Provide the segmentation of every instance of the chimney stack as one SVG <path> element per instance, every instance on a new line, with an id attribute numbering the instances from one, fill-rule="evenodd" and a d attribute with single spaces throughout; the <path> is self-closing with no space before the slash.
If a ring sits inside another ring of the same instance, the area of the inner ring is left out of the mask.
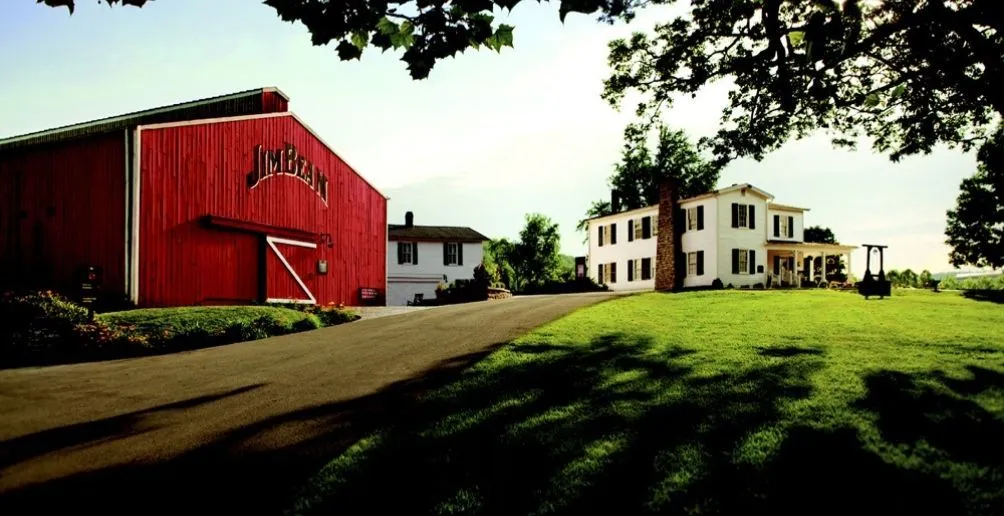
<path id="1" fill-rule="evenodd" d="M 682 279 L 679 267 L 684 266 L 681 254 L 680 228 L 679 195 L 679 183 L 675 179 L 667 178 L 660 185 L 656 262 L 655 287 L 657 291 L 678 291 L 682 286 Z"/>
<path id="2" fill-rule="evenodd" d="M 615 189 L 611 189 L 611 207 L 612 213 L 618 213 L 621 211 L 620 208 L 621 201 L 619 191 Z"/>
<path id="3" fill-rule="evenodd" d="M 413 225 L 414 219 L 413 212 L 409 211 L 407 211 L 405 215 L 405 226 L 410 228 L 414 226 Z"/>

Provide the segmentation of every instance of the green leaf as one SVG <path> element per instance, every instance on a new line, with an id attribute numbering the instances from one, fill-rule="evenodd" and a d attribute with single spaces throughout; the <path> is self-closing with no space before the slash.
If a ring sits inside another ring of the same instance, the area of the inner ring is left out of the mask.
<path id="1" fill-rule="evenodd" d="M 412 35 L 414 32 L 414 24 L 410 21 L 407 20 L 401 23 L 400 29 L 400 33 L 403 34 Z"/>
<path id="2" fill-rule="evenodd" d="M 353 44 L 343 40 L 337 45 L 336 50 L 341 60 L 345 61 L 353 59 L 359 59 L 362 53 L 361 49 Z"/>
<path id="3" fill-rule="evenodd" d="M 493 36 L 496 40 L 500 48 L 504 46 L 509 47 L 513 47 L 513 26 L 504 24 L 500 24 Z"/>
<path id="4" fill-rule="evenodd" d="M 397 24 L 391 21 L 386 17 L 382 17 L 377 24 L 376 29 L 381 33 L 390 36 L 399 32 L 400 30 Z"/>
<path id="5" fill-rule="evenodd" d="M 794 31 L 789 33 L 789 39 L 793 47 L 797 47 L 801 45 L 803 41 L 805 35 L 804 31 Z"/>
<path id="6" fill-rule="evenodd" d="M 867 96 L 864 101 L 864 105 L 869 108 L 875 107 L 879 104 L 880 100 L 878 94 L 872 93 Z"/>
<path id="7" fill-rule="evenodd" d="M 892 92 L 892 97 L 897 98 L 901 96 L 905 93 L 906 88 L 906 84 L 899 84 Z"/>
<path id="8" fill-rule="evenodd" d="M 361 50 L 367 46 L 369 42 L 369 37 L 368 33 L 361 31 L 357 31 L 352 34 L 351 39 L 352 44 Z"/>
<path id="9" fill-rule="evenodd" d="M 394 34 L 390 35 L 390 41 L 394 48 L 410 48 L 414 42 L 414 38 L 412 34 L 408 33 L 399 32 Z"/>

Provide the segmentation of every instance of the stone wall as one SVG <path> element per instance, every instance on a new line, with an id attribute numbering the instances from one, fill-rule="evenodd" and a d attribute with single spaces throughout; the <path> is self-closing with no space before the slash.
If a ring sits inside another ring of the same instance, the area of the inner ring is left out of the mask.
<path id="1" fill-rule="evenodd" d="M 668 179 L 660 185 L 656 266 L 655 287 L 656 291 L 675 291 L 681 288 L 682 279 L 677 272 L 677 258 L 681 252 L 681 237 L 676 224 L 676 219 L 679 201 L 678 183 L 672 179 Z"/>

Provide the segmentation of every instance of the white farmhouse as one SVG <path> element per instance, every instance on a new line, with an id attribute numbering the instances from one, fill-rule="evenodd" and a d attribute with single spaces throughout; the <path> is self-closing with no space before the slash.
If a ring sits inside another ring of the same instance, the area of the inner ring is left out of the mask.
<path id="1" fill-rule="evenodd" d="M 452 282 L 458 279 L 473 279 L 474 269 L 483 261 L 483 244 L 489 238 L 468 227 L 442 226 L 415 226 L 413 213 L 409 211 L 405 216 L 405 225 L 388 224 L 387 305 L 405 305 L 418 299 L 432 299 L 439 284 Z"/>
<path id="2" fill-rule="evenodd" d="M 683 288 L 710 287 L 716 278 L 724 285 L 742 286 L 747 285 L 800 286 L 804 283 L 815 284 L 826 277 L 826 256 L 846 255 L 847 270 L 850 271 L 850 253 L 857 247 L 837 244 L 807 243 L 803 241 L 804 214 L 808 209 L 774 203 L 772 195 L 749 184 L 735 184 L 729 187 L 679 201 L 676 218 L 680 226 L 681 254 L 676 261 Z M 588 276 L 614 290 L 653 290 L 658 269 L 657 246 L 659 232 L 669 230 L 659 225 L 659 204 L 588 220 L 589 241 Z M 812 259 L 822 255 L 822 270 L 814 269 Z"/>

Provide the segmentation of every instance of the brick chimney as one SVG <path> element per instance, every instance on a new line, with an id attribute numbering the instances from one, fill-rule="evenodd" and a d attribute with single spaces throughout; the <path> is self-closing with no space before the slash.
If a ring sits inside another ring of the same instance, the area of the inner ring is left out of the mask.
<path id="1" fill-rule="evenodd" d="M 405 215 L 405 226 L 411 228 L 409 227 L 413 227 L 414 217 L 412 212 L 411 211 L 407 211 Z"/>
<path id="2" fill-rule="evenodd" d="M 619 213 L 621 206 L 621 200 L 619 191 L 615 189 L 611 189 L 611 209 L 612 213 Z"/>
<path id="3" fill-rule="evenodd" d="M 676 291 L 682 287 L 682 279 L 677 272 L 677 261 L 682 251 L 680 234 L 677 227 L 677 222 L 679 199 L 678 182 L 674 179 L 670 178 L 663 181 L 660 185 L 656 263 L 655 287 L 656 291 Z"/>

